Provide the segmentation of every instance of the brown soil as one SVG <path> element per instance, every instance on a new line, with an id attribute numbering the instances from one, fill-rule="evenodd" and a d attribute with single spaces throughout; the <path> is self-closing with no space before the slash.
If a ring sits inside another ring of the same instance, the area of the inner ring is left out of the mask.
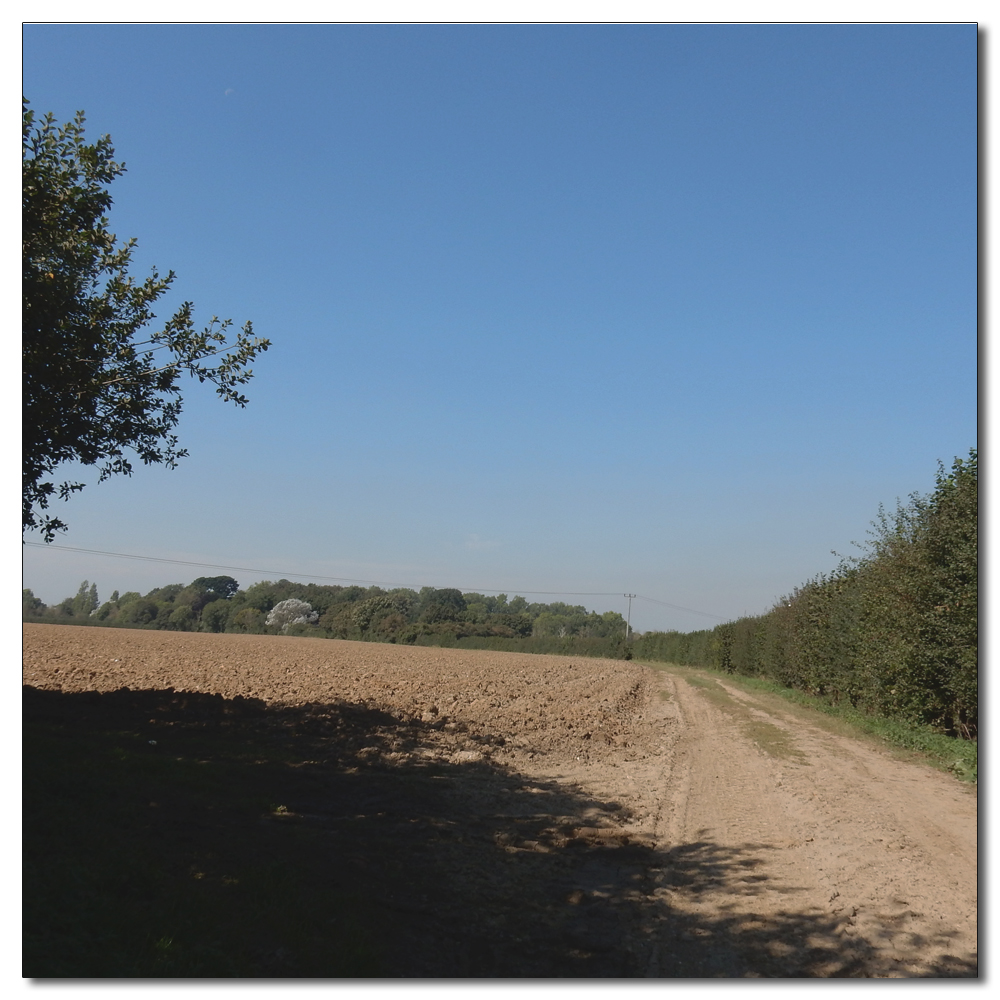
<path id="1" fill-rule="evenodd" d="M 171 726 L 235 714 L 286 734 L 298 758 L 280 768 L 282 813 L 262 817 L 270 851 L 281 850 L 281 830 L 294 823 L 315 828 L 330 861 L 316 877 L 363 892 L 388 941 L 386 967 L 395 976 L 884 977 L 977 977 L 977 807 L 974 790 L 925 765 L 844 735 L 822 717 L 693 671 L 614 661 L 291 638 L 25 625 L 24 675 L 30 712 L 70 714 L 101 709 L 129 714 L 170 753 Z M 266 975 L 300 976 L 295 957 L 279 947 Z M 183 821 L 200 830 L 212 819 L 199 815 Z"/>

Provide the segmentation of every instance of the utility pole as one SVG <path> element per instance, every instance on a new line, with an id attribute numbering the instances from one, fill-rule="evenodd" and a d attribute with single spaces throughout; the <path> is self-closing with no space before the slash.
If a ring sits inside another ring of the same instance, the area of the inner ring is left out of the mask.
<path id="1" fill-rule="evenodd" d="M 625 640 L 628 641 L 630 633 L 630 622 L 631 600 L 637 596 L 636 594 L 630 594 L 626 593 L 623 596 L 629 599 L 628 608 L 628 614 L 625 635 Z"/>

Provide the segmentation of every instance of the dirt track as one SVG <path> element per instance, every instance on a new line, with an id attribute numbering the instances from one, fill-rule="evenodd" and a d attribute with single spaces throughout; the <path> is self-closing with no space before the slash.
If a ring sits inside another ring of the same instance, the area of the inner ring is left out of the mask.
<path id="1" fill-rule="evenodd" d="M 392 974 L 401 976 L 916 977 L 977 976 L 977 809 L 974 791 L 939 772 L 840 734 L 814 715 L 687 670 L 658 671 L 635 663 L 289 638 L 175 633 L 62 626 L 25 626 L 24 683 L 34 689 L 72 694 L 132 689 L 117 701 L 145 726 L 152 700 L 176 713 L 208 716 L 221 695 L 236 713 L 254 711 L 295 730 L 304 759 L 287 773 L 282 821 L 312 824 L 329 837 L 330 854 L 351 862 L 337 878 L 359 880 L 399 945 L 388 959 Z M 296 975 L 294 955 L 269 974 Z"/>

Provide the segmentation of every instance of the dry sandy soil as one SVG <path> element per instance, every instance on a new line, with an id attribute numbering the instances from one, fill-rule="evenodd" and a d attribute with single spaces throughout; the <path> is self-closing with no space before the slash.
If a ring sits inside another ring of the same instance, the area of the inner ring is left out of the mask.
<path id="1" fill-rule="evenodd" d="M 437 649 L 310 639 L 26 625 L 23 680 L 31 690 L 106 693 L 127 687 L 141 716 L 140 692 L 168 692 L 177 713 L 247 712 L 288 729 L 301 741 L 302 760 L 287 769 L 283 813 L 266 822 L 312 824 L 327 836 L 344 882 L 362 886 L 396 943 L 389 961 L 397 976 L 804 977 L 977 977 L 977 806 L 975 790 L 944 774 L 841 732 L 832 720 L 691 670 L 594 659 Z M 269 974 L 295 976 L 295 956 L 284 954 Z M 148 725 L 169 753 L 169 729 L 151 718 Z"/>

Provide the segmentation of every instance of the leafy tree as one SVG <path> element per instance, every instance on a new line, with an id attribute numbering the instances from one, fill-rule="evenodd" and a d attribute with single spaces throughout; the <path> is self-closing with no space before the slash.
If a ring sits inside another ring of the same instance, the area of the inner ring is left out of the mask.
<path id="1" fill-rule="evenodd" d="M 308 589 L 299 584 L 294 583 L 286 579 L 275 581 L 262 581 L 252 585 L 238 595 L 234 595 L 234 599 L 238 600 L 241 607 L 255 607 L 263 613 L 268 612 L 277 604 L 285 600 L 293 598 L 303 600 L 303 592 Z"/>
<path id="2" fill-rule="evenodd" d="M 195 622 L 195 615 L 191 607 L 186 605 L 180 605 L 171 612 L 167 620 L 169 628 L 173 630 L 188 631 L 193 629 Z"/>
<path id="3" fill-rule="evenodd" d="M 382 633 L 393 630 L 393 623 L 398 627 L 405 627 L 414 602 L 410 596 L 404 593 L 386 594 L 376 596 L 354 605 L 351 612 L 351 618 L 355 626 L 363 631 L 374 629 Z M 385 625 L 386 619 L 392 619 L 390 625 Z"/>
<path id="4" fill-rule="evenodd" d="M 142 282 L 128 274 L 135 240 L 119 245 L 106 215 L 113 201 L 106 186 L 126 169 L 116 161 L 109 135 L 89 144 L 85 141 L 83 112 L 62 126 L 48 113 L 39 122 L 24 101 L 22 134 L 23 442 L 22 529 L 39 529 L 47 542 L 67 525 L 44 512 L 55 495 L 65 500 L 85 484 L 69 481 L 58 484 L 49 478 L 60 465 L 71 460 L 99 469 L 99 482 L 117 474 L 131 475 L 130 452 L 147 464 L 162 463 L 172 469 L 185 454 L 173 433 L 183 404 L 178 384 L 181 372 L 211 384 L 223 400 L 244 407 L 248 401 L 237 389 L 253 376 L 249 364 L 270 342 L 253 336 L 250 322 L 227 344 L 231 321 L 214 318 L 200 333 L 193 324 L 191 302 L 186 302 L 157 330 L 146 329 L 155 318 L 151 307 L 173 284 L 174 272 L 162 276 L 155 270 Z"/>
<path id="5" fill-rule="evenodd" d="M 229 630 L 243 633 L 258 634 L 263 631 L 265 620 L 261 611 L 253 607 L 246 607 L 237 611 L 230 621 Z"/>
<path id="6" fill-rule="evenodd" d="M 178 583 L 152 589 L 144 596 L 148 599 L 163 603 L 173 603 L 179 594 L 186 589 L 184 584 Z"/>
<path id="7" fill-rule="evenodd" d="M 365 588 L 355 585 L 340 588 L 332 603 L 340 604 L 345 603 L 352 603 L 356 601 L 364 599 L 367 593 Z"/>
<path id="8" fill-rule="evenodd" d="M 108 601 L 101 605 L 94 614 L 95 618 L 100 621 L 106 621 L 117 617 L 118 609 L 114 602 Z"/>
<path id="9" fill-rule="evenodd" d="M 189 586 L 206 591 L 218 598 L 230 599 L 239 589 L 239 582 L 230 576 L 220 576 L 216 577 L 203 577 L 195 579 Z"/>
<path id="10" fill-rule="evenodd" d="M 362 631 L 354 617 L 354 604 L 344 602 L 332 605 L 319 621 L 320 626 L 328 631 L 331 638 L 343 639 L 362 638 Z"/>
<path id="11" fill-rule="evenodd" d="M 76 617 L 87 617 L 98 608 L 99 604 L 96 585 L 84 580 L 81 584 L 77 594 L 72 600 L 72 614 Z"/>
<path id="12" fill-rule="evenodd" d="M 181 589 L 173 598 L 173 603 L 177 605 L 189 605 L 196 618 L 200 616 L 204 607 L 218 599 L 218 595 L 200 585 L 197 580 Z"/>
<path id="13" fill-rule="evenodd" d="M 532 634 L 536 636 L 563 636 L 567 634 L 566 625 L 566 617 L 549 612 L 542 612 L 534 621 Z"/>
<path id="14" fill-rule="evenodd" d="M 39 617 L 44 613 L 47 607 L 39 598 L 35 597 L 32 590 L 25 588 L 22 592 L 22 613 L 23 617 Z"/>
<path id="15" fill-rule="evenodd" d="M 74 599 L 67 597 L 53 608 L 53 614 L 58 617 L 67 617 L 71 618 L 75 616 Z"/>
<path id="16" fill-rule="evenodd" d="M 497 613 L 489 616 L 487 623 L 490 627 L 491 631 L 514 636 L 526 637 L 532 635 L 534 620 L 529 613 Z"/>
<path id="17" fill-rule="evenodd" d="M 144 598 L 140 598 L 125 605 L 120 609 L 118 620 L 124 624 L 146 625 L 152 623 L 157 619 L 160 609 L 155 602 Z"/>
<path id="18" fill-rule="evenodd" d="M 262 613 L 268 612 L 281 599 L 275 595 L 276 584 L 269 581 L 262 581 L 248 587 L 239 597 L 242 608 L 252 608 Z"/>
<path id="19" fill-rule="evenodd" d="M 312 624 L 317 621 L 318 615 L 308 603 L 295 598 L 291 598 L 280 602 L 272 608 L 266 619 L 266 625 L 270 627 L 278 627 L 285 632 L 291 624 Z"/>
<path id="20" fill-rule="evenodd" d="M 454 588 L 437 589 L 434 595 L 434 601 L 439 604 L 460 613 L 466 609 L 466 602 L 461 592 Z"/>
<path id="21" fill-rule="evenodd" d="M 466 600 L 460 591 L 454 588 L 437 589 L 425 587 L 420 592 L 416 610 L 420 621 L 428 623 L 444 621 L 453 621 L 466 610 Z"/>
<path id="22" fill-rule="evenodd" d="M 225 632 L 233 608 L 231 602 L 223 598 L 219 598 L 207 604 L 202 608 L 200 619 L 202 631 L 211 632 Z"/>

